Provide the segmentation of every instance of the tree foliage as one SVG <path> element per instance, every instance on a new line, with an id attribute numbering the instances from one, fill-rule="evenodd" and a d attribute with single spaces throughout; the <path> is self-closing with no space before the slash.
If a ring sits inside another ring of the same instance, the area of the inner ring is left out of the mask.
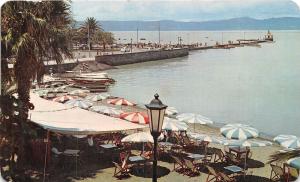
<path id="1" fill-rule="evenodd" d="M 1 89 L 1 123 L 0 127 L 3 132 L 1 132 L 1 139 L 6 141 L 12 148 L 9 159 L 10 163 L 10 170 L 14 170 L 14 166 L 18 169 L 22 169 L 22 164 L 26 163 L 24 150 L 28 131 L 27 119 L 28 117 L 28 110 L 34 108 L 30 101 L 30 91 L 32 80 L 43 75 L 44 69 L 44 61 L 48 59 L 54 59 L 59 63 L 63 60 L 63 56 L 72 57 L 68 47 L 68 37 L 66 36 L 70 28 L 69 26 L 71 22 L 70 15 L 70 6 L 68 2 L 64 1 L 42 1 L 38 2 L 28 1 L 9 1 L 2 6 L 1 13 Z M 14 181 L 20 181 L 20 179 L 14 179 L 16 173 L 10 172 Z M 14 63 L 12 71 L 8 63 Z M 17 160 L 13 157 L 17 155 Z M 15 95 L 12 93 L 18 93 Z"/>

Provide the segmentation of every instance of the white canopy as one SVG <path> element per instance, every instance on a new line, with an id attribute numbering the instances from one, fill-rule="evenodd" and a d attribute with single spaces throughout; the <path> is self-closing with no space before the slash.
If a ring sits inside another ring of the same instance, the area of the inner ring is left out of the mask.
<path id="1" fill-rule="evenodd" d="M 41 126 L 45 129 L 49 130 L 63 134 L 80 135 L 89 135 L 103 133 L 113 132 L 143 128 L 146 126 L 139 125 L 119 119 L 100 114 L 74 107 L 43 99 L 34 94 L 31 94 L 31 101 L 34 105 L 35 109 L 29 112 L 29 119 L 33 122 Z"/>

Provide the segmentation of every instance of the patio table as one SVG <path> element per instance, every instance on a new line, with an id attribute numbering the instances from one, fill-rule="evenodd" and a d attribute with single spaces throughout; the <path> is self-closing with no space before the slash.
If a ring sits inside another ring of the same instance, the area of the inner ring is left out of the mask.
<path id="1" fill-rule="evenodd" d="M 245 174 L 244 170 L 240 167 L 235 165 L 230 165 L 232 166 L 227 166 L 223 168 L 227 170 L 234 176 L 237 175 L 242 175 L 243 173 L 245 178 Z"/>
<path id="2" fill-rule="evenodd" d="M 205 155 L 191 153 L 187 153 L 187 157 L 193 160 L 200 160 L 205 158 Z"/>

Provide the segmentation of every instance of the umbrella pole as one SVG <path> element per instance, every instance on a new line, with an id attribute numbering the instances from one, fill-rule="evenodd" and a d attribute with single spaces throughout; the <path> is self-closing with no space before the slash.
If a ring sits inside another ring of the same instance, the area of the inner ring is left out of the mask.
<path id="1" fill-rule="evenodd" d="M 50 133 L 48 129 L 47 134 L 46 148 L 44 162 L 44 167 L 43 174 L 44 172 L 43 177 L 43 182 L 45 182 L 46 170 L 47 162 L 48 148 L 49 137 Z"/>

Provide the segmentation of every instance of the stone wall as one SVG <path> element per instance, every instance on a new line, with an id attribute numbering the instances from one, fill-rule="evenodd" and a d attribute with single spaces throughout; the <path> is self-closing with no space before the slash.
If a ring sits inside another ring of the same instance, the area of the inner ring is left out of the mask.
<path id="1" fill-rule="evenodd" d="M 186 48 L 182 49 L 167 50 L 149 51 L 145 52 L 129 53 L 110 55 L 108 55 L 96 56 L 95 59 L 97 62 L 106 64 L 114 66 L 116 66 L 128 64 L 138 63 L 150 61 L 166 59 L 180 57 L 186 56 L 189 54 L 189 50 Z"/>

